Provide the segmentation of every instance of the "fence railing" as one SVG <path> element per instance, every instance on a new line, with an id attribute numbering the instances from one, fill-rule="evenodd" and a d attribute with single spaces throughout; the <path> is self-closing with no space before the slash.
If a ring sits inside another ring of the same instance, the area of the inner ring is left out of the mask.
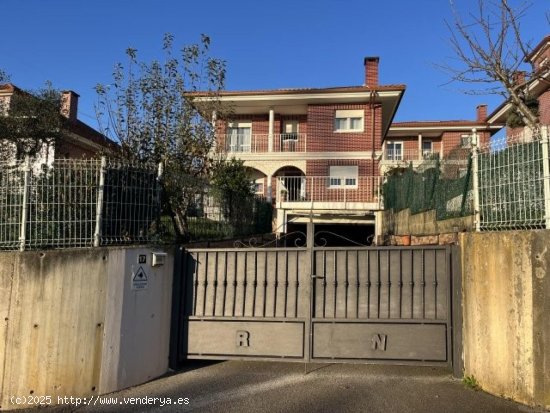
<path id="1" fill-rule="evenodd" d="M 226 134 L 225 139 L 226 151 L 230 153 L 256 153 L 279 152 L 306 152 L 307 148 L 307 134 L 303 133 L 284 133 L 280 134 L 266 134 L 238 135 Z"/>
<path id="2" fill-rule="evenodd" d="M 432 160 L 437 160 L 440 156 L 439 152 L 433 151 L 426 151 L 428 150 L 420 151 L 417 149 L 384 149 L 381 160 L 387 162 L 419 161 Z"/>
<path id="3" fill-rule="evenodd" d="M 498 230 L 550 228 L 550 166 L 548 145 L 549 137 L 548 126 L 542 126 L 540 130 L 534 132 L 529 129 L 513 136 L 506 136 L 492 140 L 490 144 L 480 145 L 474 137 L 473 144 L 474 182 L 474 203 L 476 230 Z"/>
<path id="4" fill-rule="evenodd" d="M 352 176 L 348 177 L 328 176 L 288 176 L 288 177 L 278 177 L 277 202 L 299 202 L 340 203 L 358 202 L 363 203 L 378 203 L 380 200 L 380 184 L 382 178 L 377 176 L 363 177 Z"/>
<path id="5" fill-rule="evenodd" d="M 0 249 L 17 250 L 48 248 L 86 247 L 105 245 L 144 243 L 156 241 L 161 208 L 159 175 L 160 169 L 155 166 L 128 163 L 104 158 L 95 160 L 59 159 L 49 163 L 32 162 L 28 157 L 25 161 L 0 163 Z"/>

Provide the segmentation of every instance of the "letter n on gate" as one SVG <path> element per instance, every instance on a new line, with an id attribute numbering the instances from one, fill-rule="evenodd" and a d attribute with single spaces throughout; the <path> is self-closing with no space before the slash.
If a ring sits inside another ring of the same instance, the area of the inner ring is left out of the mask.
<path id="1" fill-rule="evenodd" d="M 247 331 L 242 330 L 238 330 L 236 333 L 236 341 L 237 347 L 250 347 L 250 333 Z"/>
<path id="2" fill-rule="evenodd" d="M 387 337 L 387 335 L 383 334 L 374 334 L 372 337 L 372 350 L 379 350 L 386 351 Z"/>

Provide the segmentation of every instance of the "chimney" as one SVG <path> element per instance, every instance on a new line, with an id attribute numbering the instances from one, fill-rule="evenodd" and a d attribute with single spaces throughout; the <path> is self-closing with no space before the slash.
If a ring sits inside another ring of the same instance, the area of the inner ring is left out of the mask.
<path id="1" fill-rule="evenodd" d="M 71 121 L 76 121 L 77 117 L 78 107 L 78 101 L 79 95 L 73 91 L 70 90 L 66 91 L 62 91 L 61 108 L 61 114 L 67 118 Z"/>
<path id="2" fill-rule="evenodd" d="M 524 71 L 515 71 L 512 75 L 512 79 L 513 85 L 518 85 L 526 82 L 526 72 Z"/>
<path id="3" fill-rule="evenodd" d="M 485 122 L 487 119 L 487 105 L 485 104 L 481 104 L 476 107 L 476 120 L 479 122 Z"/>
<path id="4" fill-rule="evenodd" d="M 378 86 L 379 68 L 379 57 L 365 57 L 364 61 L 365 71 L 365 86 L 372 87 Z"/>

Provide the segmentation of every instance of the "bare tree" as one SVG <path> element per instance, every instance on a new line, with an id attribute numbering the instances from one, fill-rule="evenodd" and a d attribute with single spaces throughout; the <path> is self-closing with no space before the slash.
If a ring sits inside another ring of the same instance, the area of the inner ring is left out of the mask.
<path id="1" fill-rule="evenodd" d="M 451 75 L 451 82 L 459 82 L 472 85 L 464 92 L 471 94 L 498 94 L 513 105 L 515 114 L 519 116 L 523 124 L 534 130 L 538 128 L 538 114 L 529 107 L 528 85 L 532 79 L 541 73 L 524 73 L 521 68 L 532 49 L 532 43 L 524 38 L 521 31 L 521 21 L 530 6 L 529 2 L 523 2 L 513 7 L 508 0 L 478 0 L 476 10 L 468 13 L 465 19 L 459 12 L 454 0 L 450 0 L 453 16 L 453 22 L 445 21 L 450 33 L 450 42 L 456 58 L 440 66 Z M 523 72 L 526 76 L 520 76 Z"/>

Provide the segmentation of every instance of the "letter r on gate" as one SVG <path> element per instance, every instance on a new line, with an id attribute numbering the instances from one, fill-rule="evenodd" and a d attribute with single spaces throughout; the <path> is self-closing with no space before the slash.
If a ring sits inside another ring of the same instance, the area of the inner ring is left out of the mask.
<path id="1" fill-rule="evenodd" d="M 250 347 L 250 333 L 247 331 L 242 330 L 238 330 L 236 333 L 236 341 L 237 347 Z"/>

